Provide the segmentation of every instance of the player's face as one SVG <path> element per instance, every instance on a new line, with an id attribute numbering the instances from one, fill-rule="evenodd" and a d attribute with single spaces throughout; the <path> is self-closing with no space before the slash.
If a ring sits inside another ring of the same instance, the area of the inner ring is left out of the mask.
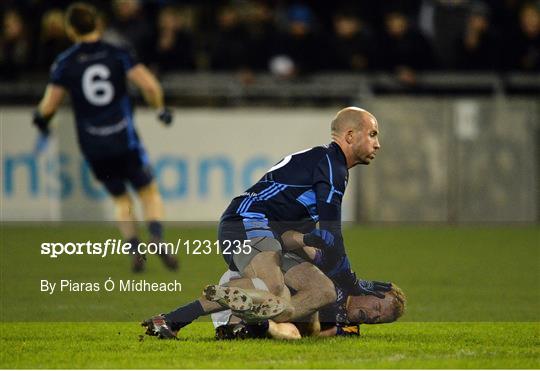
<path id="1" fill-rule="evenodd" d="M 393 305 L 394 297 L 390 294 L 386 294 L 384 300 L 371 295 L 365 296 L 350 296 L 347 305 L 347 312 L 348 318 L 351 322 L 368 324 L 385 323 L 391 322 L 394 320 L 393 315 Z"/>
<path id="2" fill-rule="evenodd" d="M 365 122 L 361 129 L 351 132 L 351 144 L 355 159 L 355 164 L 368 164 L 376 157 L 376 152 L 380 149 L 378 124 L 375 118 L 372 117 Z"/>

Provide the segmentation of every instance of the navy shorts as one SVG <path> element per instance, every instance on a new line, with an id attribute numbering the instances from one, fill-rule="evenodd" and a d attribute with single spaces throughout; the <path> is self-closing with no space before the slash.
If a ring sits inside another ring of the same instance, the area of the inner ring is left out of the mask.
<path id="1" fill-rule="evenodd" d="M 127 192 L 127 183 L 131 184 L 134 189 L 138 190 L 150 184 L 153 180 L 153 176 L 151 168 L 147 161 L 144 150 L 133 150 L 117 155 L 96 159 L 86 159 L 96 179 L 101 182 L 112 196 L 119 196 Z"/>
<path id="2" fill-rule="evenodd" d="M 268 221 L 263 214 L 255 213 L 244 213 L 241 215 L 230 216 L 221 220 L 218 229 L 218 239 L 220 243 L 222 256 L 231 270 L 242 272 L 256 254 L 263 251 L 281 251 L 281 246 L 276 236 L 269 226 Z M 225 253 L 225 248 L 229 246 L 243 245 L 244 241 L 248 241 L 252 251 L 248 253 L 243 249 L 237 253 L 233 253 L 234 249 L 229 249 L 229 253 Z"/>

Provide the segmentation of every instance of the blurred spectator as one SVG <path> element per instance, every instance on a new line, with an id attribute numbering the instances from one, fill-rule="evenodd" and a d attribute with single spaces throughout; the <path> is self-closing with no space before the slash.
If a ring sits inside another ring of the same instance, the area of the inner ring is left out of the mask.
<path id="1" fill-rule="evenodd" d="M 519 14 L 520 28 L 519 32 L 511 40 L 507 47 L 507 54 L 509 58 L 508 66 L 512 69 L 516 69 L 524 71 L 540 71 L 540 4 L 529 3 L 524 5 Z"/>
<path id="2" fill-rule="evenodd" d="M 399 80 L 406 84 L 414 84 L 416 81 L 416 71 L 420 70 L 433 69 L 435 66 L 431 47 L 426 38 L 417 30 L 411 26 L 409 20 L 405 14 L 398 12 L 389 12 L 385 18 L 385 30 L 381 38 L 379 46 L 379 56 L 378 61 L 381 68 L 391 71 L 395 71 Z"/>
<path id="3" fill-rule="evenodd" d="M 155 43 L 155 50 L 152 57 L 159 71 L 184 70 L 193 70 L 195 67 L 195 53 L 194 49 L 193 36 L 188 27 L 188 14 L 182 12 L 177 8 L 169 6 L 160 9 L 157 24 L 157 39 Z"/>
<path id="4" fill-rule="evenodd" d="M 280 1 L 256 0 L 232 0 L 218 10 L 214 2 L 188 2 L 179 9 L 177 0 L 94 0 L 104 12 L 104 39 L 110 42 L 134 48 L 142 62 L 151 63 L 161 71 L 204 69 L 239 72 L 248 81 L 254 78 L 253 71 L 265 71 L 269 69 L 284 78 L 328 70 L 367 71 L 382 69 L 397 72 L 402 82 L 415 83 L 415 71 L 439 67 L 464 70 L 497 70 L 501 68 L 526 71 L 537 71 L 539 62 L 538 31 L 539 17 L 538 2 L 534 5 L 528 0 L 389 0 L 381 2 L 365 0 L 341 0 L 334 2 L 296 0 Z M 52 56 L 69 46 L 64 33 L 61 10 L 74 0 L 23 0 L 3 0 L 3 23 L 0 32 L 0 65 L 2 76 L 14 78 L 28 67 L 50 65 Z M 192 25 L 195 14 L 197 19 L 197 33 Z M 421 24 L 423 33 L 418 30 L 417 24 Z M 351 10 L 336 12 L 336 8 Z"/>
<path id="5" fill-rule="evenodd" d="M 519 14 L 520 10 L 526 2 L 526 0 L 491 0 L 488 2 L 491 10 L 493 23 L 500 34 L 505 35 L 515 35 L 519 30 Z"/>
<path id="6" fill-rule="evenodd" d="M 250 67 L 256 71 L 266 71 L 268 68 L 268 62 L 270 58 L 271 46 L 274 45 L 277 33 L 273 10 L 265 1 L 250 1 L 245 11 L 245 21 L 249 39 L 250 61 Z"/>
<path id="7" fill-rule="evenodd" d="M 148 18 L 143 13 L 142 5 L 140 0 L 114 0 L 113 5 L 113 16 L 111 24 L 112 31 L 116 33 L 122 40 L 123 46 L 130 47 L 134 49 L 143 63 L 147 63 L 150 57 L 149 53 L 153 50 L 153 28 L 149 22 Z"/>
<path id="8" fill-rule="evenodd" d="M 456 53 L 457 57 L 457 68 L 464 70 L 497 70 L 501 65 L 498 42 L 497 37 L 491 26 L 490 14 L 489 9 L 485 3 L 479 2 L 472 4 L 470 13 L 463 33 L 459 39 Z"/>
<path id="9" fill-rule="evenodd" d="M 457 64 L 456 47 L 462 34 L 469 16 L 471 0 L 427 0 L 422 4 L 421 17 L 421 24 L 424 34 L 430 38 L 434 49 L 434 53 L 443 68 L 450 69 L 454 68 Z"/>
<path id="10" fill-rule="evenodd" d="M 4 14 L 2 21 L 2 32 L 0 42 L 0 73 L 3 80 L 16 79 L 28 65 L 30 52 L 30 45 L 26 27 L 19 13 L 15 10 L 7 10 Z"/>
<path id="11" fill-rule="evenodd" d="M 375 48 L 372 32 L 363 24 L 363 22 L 351 12 L 341 12 L 334 16 L 333 22 L 334 28 L 334 32 L 331 43 L 333 49 L 330 68 L 333 70 L 343 70 L 360 71 L 375 68 L 374 52 Z"/>
<path id="12" fill-rule="evenodd" d="M 48 11 L 43 15 L 41 23 L 41 29 L 38 48 L 37 66 L 40 70 L 47 71 L 58 54 L 70 47 L 72 43 L 71 43 L 66 34 L 64 26 L 64 14 L 62 10 L 58 9 L 53 9 Z"/>
<path id="13" fill-rule="evenodd" d="M 322 70 L 327 67 L 328 50 L 329 46 L 323 34 L 315 34 L 313 14 L 310 8 L 305 5 L 292 5 L 287 12 L 287 28 L 285 33 L 280 33 L 277 38 L 272 49 L 272 55 L 269 65 L 271 72 L 283 78 L 289 78 L 303 74 Z"/>
<path id="14" fill-rule="evenodd" d="M 211 37 L 210 48 L 210 65 L 213 70 L 222 71 L 238 71 L 249 67 L 249 59 L 248 40 L 246 31 L 240 22 L 240 18 L 236 8 L 229 6 L 225 6 L 218 11 L 217 18 L 217 29 Z"/>

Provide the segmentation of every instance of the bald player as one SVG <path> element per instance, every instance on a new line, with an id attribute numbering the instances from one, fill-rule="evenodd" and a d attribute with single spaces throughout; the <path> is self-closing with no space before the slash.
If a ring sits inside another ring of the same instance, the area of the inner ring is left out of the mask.
<path id="1" fill-rule="evenodd" d="M 372 114 L 361 108 L 348 107 L 339 111 L 331 122 L 331 143 L 298 152 L 287 156 L 271 168 L 258 182 L 232 201 L 221 217 L 218 233 L 218 237 L 224 258 L 231 271 L 237 271 L 241 277 L 264 282 L 269 292 L 282 298 L 288 308 L 293 308 L 297 313 L 289 313 L 291 320 L 299 316 L 304 316 L 327 304 L 341 300 L 348 295 L 373 295 L 384 298 L 383 292 L 390 290 L 391 285 L 359 280 L 351 269 L 345 250 L 341 229 L 341 206 L 348 179 L 348 169 L 360 164 L 368 165 L 374 158 L 380 147 L 378 138 L 379 130 L 377 121 Z M 289 291 L 285 285 L 281 268 L 282 254 L 281 235 L 290 228 L 301 232 L 296 240 L 298 247 L 306 245 L 318 248 L 323 252 L 315 258 L 316 265 L 339 287 L 333 295 L 326 295 L 324 304 L 319 297 L 315 306 L 308 299 L 291 306 Z M 197 299 L 163 316 L 156 316 L 143 322 L 147 328 L 164 338 L 171 338 L 182 327 L 209 311 Z M 226 246 L 239 248 L 226 250 Z"/>

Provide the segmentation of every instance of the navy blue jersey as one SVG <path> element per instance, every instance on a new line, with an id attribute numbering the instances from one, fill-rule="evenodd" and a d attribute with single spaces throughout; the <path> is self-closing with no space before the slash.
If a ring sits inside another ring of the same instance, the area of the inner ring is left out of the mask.
<path id="1" fill-rule="evenodd" d="M 101 41 L 76 44 L 58 56 L 51 68 L 50 83 L 64 87 L 70 93 L 76 121 L 79 141 L 83 154 L 90 158 L 101 158 L 126 152 L 140 147 L 140 142 L 134 127 L 132 109 L 127 90 L 126 73 L 138 63 L 136 59 L 130 52 Z"/>
<path id="2" fill-rule="evenodd" d="M 331 277 L 345 269 L 351 269 L 345 252 L 341 230 L 341 206 L 348 179 L 348 170 L 345 156 L 338 144 L 334 142 L 326 146 L 319 146 L 287 156 L 273 167 L 253 186 L 240 196 L 235 198 L 222 216 L 222 222 L 242 219 L 247 231 L 247 238 L 263 236 L 277 237 L 290 226 L 298 222 L 312 221 L 307 225 L 318 222 L 321 229 L 329 230 L 335 237 L 334 247 L 328 253 L 321 269 Z M 264 230 L 260 220 L 267 220 L 274 233 Z"/>

